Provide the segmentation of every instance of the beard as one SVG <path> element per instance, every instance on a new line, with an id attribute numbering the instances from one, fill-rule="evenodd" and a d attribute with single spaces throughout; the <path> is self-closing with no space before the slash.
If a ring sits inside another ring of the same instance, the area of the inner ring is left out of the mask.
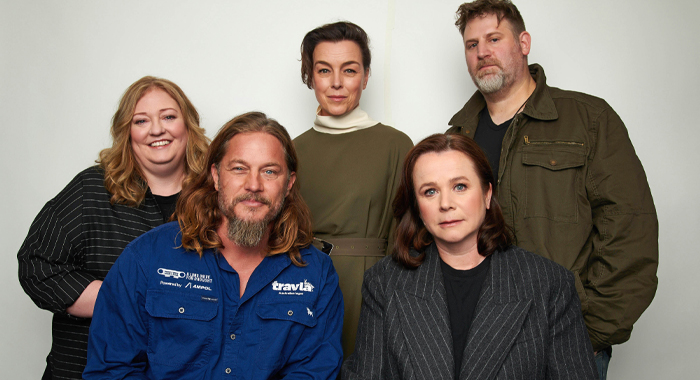
<path id="1" fill-rule="evenodd" d="M 227 206 L 223 197 L 219 194 L 219 207 L 221 211 L 228 220 L 228 238 L 239 246 L 246 247 L 254 247 L 260 244 L 267 230 L 269 224 L 277 218 L 281 211 L 284 203 L 284 197 L 281 197 L 278 201 L 274 203 L 258 194 L 251 193 L 237 197 L 231 204 Z M 235 208 L 237 204 L 247 200 L 253 200 L 267 205 L 270 209 L 263 219 L 258 221 L 243 219 L 236 215 Z"/>
<path id="2" fill-rule="evenodd" d="M 477 66 L 475 74 L 471 75 L 474 83 L 483 94 L 491 94 L 499 91 L 507 85 L 507 76 L 500 62 L 495 59 L 487 59 L 479 62 Z M 498 71 L 494 73 L 488 73 L 482 74 L 478 72 L 480 68 L 488 65 L 494 65 Z"/>
<path id="3" fill-rule="evenodd" d="M 520 43 L 514 43 L 511 53 L 503 55 L 501 60 L 493 56 L 479 60 L 473 73 L 470 69 L 470 75 L 474 83 L 482 94 L 493 94 L 502 90 L 514 84 L 519 73 L 523 68 L 523 64 L 527 70 L 527 62 L 526 57 L 522 55 Z M 478 70 L 485 66 L 493 66 L 488 73 L 482 73 Z"/>
<path id="4" fill-rule="evenodd" d="M 484 94 L 490 94 L 495 93 L 499 91 L 505 87 L 506 80 L 505 79 L 505 74 L 501 69 L 499 71 L 486 77 L 482 77 L 476 76 L 472 77 L 473 81 L 479 90 Z"/>

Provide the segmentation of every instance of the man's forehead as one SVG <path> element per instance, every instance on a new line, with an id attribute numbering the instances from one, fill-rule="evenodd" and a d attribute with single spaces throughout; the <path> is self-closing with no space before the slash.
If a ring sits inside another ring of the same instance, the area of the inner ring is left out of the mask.
<path id="1" fill-rule="evenodd" d="M 245 132 L 237 134 L 229 140 L 226 154 L 224 158 L 224 162 L 242 162 L 260 164 L 260 163 L 271 164 L 273 163 L 284 167 L 284 148 L 281 142 L 273 135 L 263 132 Z"/>
<path id="2" fill-rule="evenodd" d="M 472 36 L 478 33 L 507 32 L 512 32 L 513 28 L 510 21 L 504 17 L 499 21 L 497 13 L 485 13 L 476 16 L 468 21 L 465 27 L 464 36 L 466 38 L 471 35 Z"/>

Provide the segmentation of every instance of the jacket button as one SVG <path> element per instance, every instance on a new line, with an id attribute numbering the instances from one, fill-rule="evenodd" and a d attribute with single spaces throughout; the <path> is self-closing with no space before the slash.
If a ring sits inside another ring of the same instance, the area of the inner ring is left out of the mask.
<path id="1" fill-rule="evenodd" d="M 232 370 L 230 368 L 226 368 L 225 371 L 226 374 L 230 374 Z"/>
<path id="2" fill-rule="evenodd" d="M 289 310 L 287 314 L 290 316 L 294 315 L 293 314 L 293 311 L 291 310 Z"/>
<path id="3" fill-rule="evenodd" d="M 185 310 L 184 307 L 180 307 L 178 310 L 180 314 L 184 313 Z"/>
<path id="4" fill-rule="evenodd" d="M 235 334 L 231 334 L 230 336 L 231 340 L 235 340 L 236 336 Z"/>
<path id="5" fill-rule="evenodd" d="M 553 159 L 549 161 L 550 165 L 555 166 L 557 163 L 557 161 Z"/>

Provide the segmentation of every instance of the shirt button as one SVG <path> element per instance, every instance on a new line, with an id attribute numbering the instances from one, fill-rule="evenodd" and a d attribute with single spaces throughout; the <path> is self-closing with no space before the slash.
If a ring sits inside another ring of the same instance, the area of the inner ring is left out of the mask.
<path id="1" fill-rule="evenodd" d="M 185 310 L 184 307 L 180 307 L 178 310 L 180 314 L 184 313 Z"/>
<path id="2" fill-rule="evenodd" d="M 289 310 L 287 314 L 290 316 L 294 315 L 293 314 L 293 311 L 291 310 Z"/>
<path id="3" fill-rule="evenodd" d="M 236 336 L 235 334 L 231 334 L 230 336 L 231 340 L 235 340 Z"/>
<path id="4" fill-rule="evenodd" d="M 230 374 L 232 370 L 230 368 L 226 368 L 225 371 L 226 374 Z"/>

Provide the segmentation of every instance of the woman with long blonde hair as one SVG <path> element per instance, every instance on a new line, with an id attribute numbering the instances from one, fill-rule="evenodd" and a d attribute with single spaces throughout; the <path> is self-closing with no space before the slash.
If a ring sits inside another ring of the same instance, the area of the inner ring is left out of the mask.
<path id="1" fill-rule="evenodd" d="M 43 378 L 81 379 L 86 360 L 88 333 L 96 297 L 105 276 L 126 245 L 141 234 L 171 219 L 175 210 L 175 204 L 183 185 L 204 170 L 204 161 L 209 141 L 199 123 L 199 114 L 181 89 L 170 80 L 146 76 L 131 84 L 122 97 L 111 126 L 112 146 L 100 152 L 97 164 L 81 172 L 54 198 L 47 203 L 35 219 L 18 254 L 20 284 L 38 307 L 54 312 L 52 328 L 53 341 Z"/>

